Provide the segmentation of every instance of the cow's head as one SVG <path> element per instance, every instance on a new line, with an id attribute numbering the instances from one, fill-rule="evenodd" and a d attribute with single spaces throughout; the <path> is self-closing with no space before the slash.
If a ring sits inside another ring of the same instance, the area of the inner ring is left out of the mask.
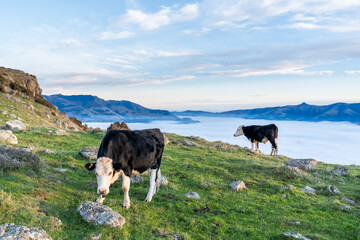
<path id="1" fill-rule="evenodd" d="M 235 133 L 234 132 L 234 137 L 240 136 L 244 134 L 243 131 L 243 129 L 244 125 L 240 125 L 237 129 Z"/>
<path id="2" fill-rule="evenodd" d="M 86 169 L 90 171 L 95 169 L 97 180 L 98 187 L 97 188 L 97 193 L 104 196 L 109 193 L 109 189 L 110 185 L 116 181 L 119 176 L 117 171 L 120 171 L 121 165 L 117 163 L 113 163 L 113 160 L 109 158 L 105 157 L 102 157 L 98 158 L 96 163 L 87 163 L 85 166 Z"/>

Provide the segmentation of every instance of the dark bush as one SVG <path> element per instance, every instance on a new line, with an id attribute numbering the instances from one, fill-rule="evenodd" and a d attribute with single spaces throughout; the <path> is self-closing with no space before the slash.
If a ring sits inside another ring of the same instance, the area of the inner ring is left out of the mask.
<path id="1" fill-rule="evenodd" d="M 70 117 L 70 120 L 74 123 L 81 129 L 84 131 L 88 131 L 89 129 L 87 125 L 88 124 L 85 124 L 83 125 L 81 120 L 78 120 L 78 119 L 74 117 Z"/>
<path id="2" fill-rule="evenodd" d="M 58 110 L 56 106 L 47 101 L 44 97 L 40 96 L 36 96 L 35 98 L 35 102 L 39 103 L 51 109 L 56 111 Z"/>
<path id="3" fill-rule="evenodd" d="M 42 170 L 44 166 L 44 164 L 38 156 L 32 153 L 17 149 L 8 147 L 0 146 L 0 170 L 6 171 L 23 170 L 28 170 L 38 172 Z"/>
<path id="4" fill-rule="evenodd" d="M 119 122 L 115 122 L 108 127 L 107 130 L 107 131 L 114 130 L 130 130 L 130 129 L 127 124 L 123 121 L 122 123 L 121 121 L 121 125 Z"/>

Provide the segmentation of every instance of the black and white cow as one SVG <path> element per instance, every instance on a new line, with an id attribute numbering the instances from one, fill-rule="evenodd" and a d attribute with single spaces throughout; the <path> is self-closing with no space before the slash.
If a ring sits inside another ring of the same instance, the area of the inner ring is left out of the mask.
<path id="1" fill-rule="evenodd" d="M 131 131 L 129 130 L 111 130 L 104 136 L 99 149 L 96 163 L 86 163 L 85 168 L 89 170 L 95 170 L 97 178 L 97 192 L 99 195 L 97 202 L 102 203 L 109 192 L 109 187 L 122 175 L 122 188 L 124 192 L 124 201 L 123 208 L 130 208 L 129 192 L 130 184 L 130 176 L 148 171 L 150 180 L 150 187 L 145 202 L 150 202 L 159 187 L 161 174 L 160 167 L 164 146 L 164 136 L 159 129 L 148 129 L 146 130 Z"/>
<path id="2" fill-rule="evenodd" d="M 278 151 L 277 136 L 278 138 L 278 129 L 276 125 L 275 124 L 271 124 L 269 125 L 261 126 L 257 125 L 253 125 L 249 126 L 240 125 L 237 129 L 234 135 L 235 137 L 243 135 L 251 142 L 252 142 L 252 150 L 257 151 L 258 151 L 259 147 L 259 142 L 265 143 L 269 141 L 272 145 L 272 150 L 270 155 L 277 155 Z"/>

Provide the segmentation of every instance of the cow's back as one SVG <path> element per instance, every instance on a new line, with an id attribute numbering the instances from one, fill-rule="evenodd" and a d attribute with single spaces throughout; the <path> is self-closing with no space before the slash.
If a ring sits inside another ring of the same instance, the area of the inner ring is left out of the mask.
<path id="1" fill-rule="evenodd" d="M 104 136 L 98 152 L 98 157 L 106 157 L 111 158 L 114 162 L 122 164 L 123 167 L 128 166 L 132 169 L 143 171 L 143 167 L 144 169 L 161 157 L 164 146 L 164 137 L 159 129 L 148 129 L 144 130 L 138 130 L 134 131 L 126 130 L 111 130 Z"/>

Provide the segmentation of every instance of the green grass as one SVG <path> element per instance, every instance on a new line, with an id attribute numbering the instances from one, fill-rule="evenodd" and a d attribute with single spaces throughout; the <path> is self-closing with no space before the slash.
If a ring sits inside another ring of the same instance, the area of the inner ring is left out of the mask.
<path id="1" fill-rule="evenodd" d="M 123 197 L 121 182 L 117 182 L 112 186 L 104 204 L 117 211 L 127 219 L 123 229 L 104 227 L 97 227 L 83 220 L 75 209 L 84 201 L 93 201 L 97 198 L 96 189 L 88 186 L 96 181 L 94 172 L 89 172 L 82 166 L 89 161 L 77 155 L 80 148 L 87 146 L 99 146 L 103 135 L 99 134 L 73 132 L 68 136 L 54 136 L 44 128 L 32 128 L 26 131 L 15 133 L 19 140 L 19 147 L 34 146 L 36 152 L 46 164 L 42 172 L 36 175 L 31 171 L 0 172 L 0 224 L 7 222 L 44 229 L 54 239 L 88 239 L 96 233 L 103 233 L 102 239 L 163 239 L 159 232 L 179 233 L 183 239 L 285 239 L 281 234 L 290 231 L 298 232 L 312 239 L 360 239 L 360 210 L 355 208 L 351 211 L 342 211 L 340 205 L 345 203 L 344 196 L 360 202 L 360 167 L 349 166 L 350 176 L 335 176 L 330 174 L 335 165 L 319 163 L 318 170 L 308 173 L 296 174 L 283 168 L 287 158 L 259 155 L 236 148 L 229 150 L 222 150 L 200 140 L 189 139 L 197 143 L 201 146 L 187 146 L 172 144 L 166 146 L 161 168 L 163 173 L 169 180 L 169 185 L 162 187 L 149 204 L 144 202 L 148 189 L 148 176 L 144 176 L 146 181 L 141 184 L 132 184 L 130 189 L 131 209 L 122 209 Z M 244 180 L 247 190 L 236 192 L 229 189 L 229 183 L 238 180 Z M 324 192 L 324 187 L 329 184 L 335 185 L 342 193 L 336 197 Z M 304 194 L 299 189 L 307 185 L 318 190 L 319 194 L 315 195 Z M 187 199 L 184 194 L 190 191 L 196 191 L 201 196 L 200 200 Z M 296 188 L 288 191 L 284 189 L 284 184 L 293 184 Z M 55 150 L 55 154 L 42 155 L 44 149 Z M 168 139 L 182 139 L 183 137 L 168 133 Z M 210 208 L 209 212 L 195 213 L 193 209 L 201 209 Z M 64 173 L 55 171 L 56 167 L 66 168 L 70 170 Z M 55 226 L 55 217 L 63 222 L 63 226 Z M 202 185 L 209 181 L 212 185 L 207 188 Z M 300 225 L 293 225 L 290 221 L 300 221 Z M 281 198 L 284 193 L 288 198 Z"/>

